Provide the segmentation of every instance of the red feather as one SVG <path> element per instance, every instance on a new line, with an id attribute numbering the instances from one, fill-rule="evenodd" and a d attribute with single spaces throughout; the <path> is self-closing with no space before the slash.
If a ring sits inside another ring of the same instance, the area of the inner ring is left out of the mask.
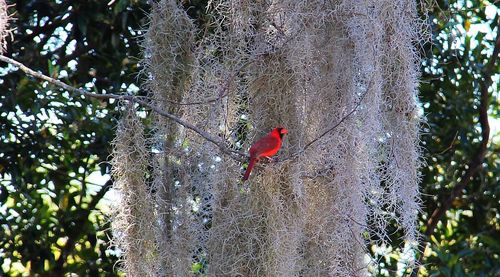
<path id="1" fill-rule="evenodd" d="M 254 158 L 251 158 L 250 160 L 247 168 L 244 175 L 243 180 L 248 180 L 250 174 L 254 166 L 256 161 L 258 160 Z"/>
<path id="2" fill-rule="evenodd" d="M 250 160 L 246 171 L 244 175 L 243 180 L 247 180 L 255 164 L 260 158 L 265 157 L 269 157 L 273 156 L 278 152 L 282 145 L 282 139 L 284 135 L 288 133 L 288 130 L 284 128 L 279 127 L 274 129 L 268 134 L 260 139 L 252 145 L 249 151 L 250 156 Z"/>

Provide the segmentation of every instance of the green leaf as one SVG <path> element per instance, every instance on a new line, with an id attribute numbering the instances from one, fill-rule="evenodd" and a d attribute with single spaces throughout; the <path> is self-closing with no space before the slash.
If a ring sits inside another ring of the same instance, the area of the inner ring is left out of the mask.
<path id="1" fill-rule="evenodd" d="M 192 266 L 192 271 L 195 273 L 201 272 L 200 271 L 203 267 L 203 265 L 201 263 L 197 262 L 198 263 L 193 263 Z"/>
<path id="2" fill-rule="evenodd" d="M 479 240 L 484 243 L 490 247 L 494 248 L 496 251 L 500 252 L 500 240 L 499 242 L 498 237 L 496 238 L 492 238 L 494 237 L 484 234 L 478 236 L 478 240 Z"/>
<path id="3" fill-rule="evenodd" d="M 129 0 L 119 0 L 115 2 L 113 9 L 113 13 L 116 15 L 120 13 L 124 10 L 126 9 L 129 4 Z"/>
<path id="4" fill-rule="evenodd" d="M 83 35 L 86 36 L 87 34 L 87 32 L 88 18 L 84 16 L 78 16 L 77 19 L 77 24 L 78 28 Z"/>

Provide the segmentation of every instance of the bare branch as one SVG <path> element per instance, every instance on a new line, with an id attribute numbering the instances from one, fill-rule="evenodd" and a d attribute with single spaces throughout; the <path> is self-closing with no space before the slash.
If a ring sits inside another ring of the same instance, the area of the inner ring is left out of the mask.
<path id="1" fill-rule="evenodd" d="M 283 162 L 288 161 L 288 160 L 297 158 L 300 154 L 304 153 L 310 146 L 317 142 L 326 135 L 330 132 L 337 128 L 339 126 L 346 120 L 356 111 L 357 111 L 363 100 L 368 93 L 371 89 L 373 85 L 373 79 L 371 79 L 367 89 L 366 90 L 361 96 L 353 108 L 337 122 L 337 123 L 330 127 L 321 134 L 309 142 L 301 149 L 287 157 L 275 162 Z M 303 176 L 306 177 L 311 177 L 309 176 Z"/>
<path id="2" fill-rule="evenodd" d="M 360 98 L 353 109 L 339 120 L 337 123 L 326 130 L 320 135 L 306 144 L 302 151 L 304 151 L 323 137 L 327 134 L 332 131 L 344 122 L 348 118 L 358 109 L 366 95 L 372 87 L 373 85 L 373 80 L 372 78 L 367 89 L 361 96 Z"/>
<path id="3" fill-rule="evenodd" d="M 216 145 L 221 151 L 237 161 L 243 162 L 247 156 L 240 152 L 231 149 L 226 146 L 225 142 L 188 122 L 187 122 L 176 116 L 160 109 L 144 100 L 141 97 L 129 95 L 105 94 L 92 93 L 85 90 L 68 85 L 56 79 L 47 76 L 33 70 L 21 63 L 15 60 L 2 55 L 0 55 L 0 60 L 13 65 L 17 67 L 27 74 L 36 78 L 46 81 L 51 84 L 76 94 L 97 99 L 114 99 L 128 101 L 135 103 L 148 108 L 160 115 L 165 117 L 195 132 L 208 141 Z"/>
<path id="4" fill-rule="evenodd" d="M 240 66 L 234 73 L 230 75 L 230 77 L 226 79 L 226 80 L 221 87 L 219 92 L 217 96 L 215 97 L 210 98 L 203 101 L 193 102 L 178 102 L 169 100 L 165 100 L 168 102 L 172 104 L 179 105 L 196 105 L 207 104 L 215 102 L 225 97 L 229 94 L 229 87 L 239 73 L 246 67 L 252 63 L 256 61 L 256 59 L 255 59 L 248 61 Z"/>
<path id="5" fill-rule="evenodd" d="M 445 153 L 449 150 L 453 148 L 454 148 L 454 144 L 457 138 L 458 134 L 459 131 L 457 130 L 451 142 L 447 148 L 442 151 L 438 153 L 437 154 L 437 155 L 441 155 Z"/>

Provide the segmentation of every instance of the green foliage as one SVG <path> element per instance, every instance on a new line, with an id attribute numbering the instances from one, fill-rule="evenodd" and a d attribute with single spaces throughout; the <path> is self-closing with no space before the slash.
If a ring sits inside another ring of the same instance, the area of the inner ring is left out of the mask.
<path id="1" fill-rule="evenodd" d="M 481 129 L 479 123 L 480 82 L 483 78 L 485 65 L 490 59 L 498 26 L 500 10 L 492 4 L 485 1 L 447 1 L 434 10 L 430 18 L 433 25 L 433 42 L 427 50 L 428 58 L 424 66 L 424 73 L 420 93 L 426 119 L 425 134 L 422 142 L 426 150 L 426 160 L 428 164 L 423 170 L 424 211 L 422 225 L 424 224 L 438 204 L 443 202 L 464 172 L 467 164 L 478 150 L 481 139 Z M 481 170 L 467 186 L 462 196 L 455 200 L 444 221 L 438 225 L 434 233 L 429 240 L 432 251 L 427 251 L 423 262 L 430 276 L 491 276 L 500 274 L 499 251 L 500 226 L 498 217 L 500 205 L 498 198 L 500 194 L 498 167 L 499 154 L 498 134 L 492 133 L 488 150 Z M 500 85 L 498 81 L 500 65 L 498 60 L 493 70 L 494 82 L 490 90 L 489 117 L 492 128 L 498 128 L 498 93 Z M 485 12 L 488 9 L 489 14 L 489 18 Z"/>
<path id="2" fill-rule="evenodd" d="M 27 76 L 20 71 L 2 64 L 0 87 L 1 110 L 0 119 L 0 253 L 1 275 L 14 276 L 18 275 L 61 276 L 67 273 L 74 273 L 79 276 L 118 275 L 114 269 L 117 258 L 113 250 L 109 248 L 109 223 L 101 208 L 105 207 L 101 200 L 113 182 L 101 178 L 99 183 L 93 184 L 88 178 L 93 172 L 108 173 L 110 168 L 107 163 L 116 115 L 115 103 L 84 99 Z M 137 59 L 140 55 L 137 32 L 145 23 L 146 1 L 119 1 L 109 7 L 106 1 L 16 1 L 11 8 L 16 17 L 13 43 L 9 44 L 6 55 L 15 58 L 29 67 L 74 86 L 80 86 L 103 93 L 107 92 L 116 93 L 131 89 L 131 84 L 137 84 Z"/>

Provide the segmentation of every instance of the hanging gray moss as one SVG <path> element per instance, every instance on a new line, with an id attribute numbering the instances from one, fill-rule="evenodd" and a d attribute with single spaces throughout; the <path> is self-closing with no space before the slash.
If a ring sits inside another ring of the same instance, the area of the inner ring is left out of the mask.
<path id="1" fill-rule="evenodd" d="M 11 29 L 9 29 L 9 25 L 10 17 L 7 11 L 7 4 L 5 0 L 0 0 L 0 55 L 5 50 L 6 44 L 5 38 L 10 34 L 11 34 Z"/>
<path id="2" fill-rule="evenodd" d="M 153 204 L 146 181 L 149 158 L 144 132 L 144 128 L 141 122 L 132 106 L 127 106 L 124 111 L 123 116 L 118 124 L 115 138 L 112 143 L 113 145 L 112 174 L 114 181 L 114 188 L 117 192 L 119 200 L 115 203 L 112 216 L 113 242 L 123 253 L 121 265 L 127 276 L 157 276 L 158 268 L 158 247 L 153 228 L 156 224 Z"/>
<path id="3" fill-rule="evenodd" d="M 404 230 L 404 241 L 410 245 L 417 240 L 416 219 L 420 204 L 418 188 L 420 159 L 417 90 L 419 74 L 419 59 L 415 47 L 422 41 L 421 22 L 418 18 L 416 2 L 411 0 L 391 1 L 254 1 L 246 0 L 211 1 L 208 11 L 211 15 L 211 31 L 197 30 L 177 1 L 163 0 L 153 6 L 149 27 L 144 40 L 146 88 L 153 104 L 224 140 L 233 148 L 246 151 L 253 141 L 279 125 L 290 131 L 278 156 L 280 161 L 257 167 L 249 181 L 242 184 L 242 164 L 221 152 L 217 147 L 194 132 L 153 114 L 151 139 L 147 144 L 152 171 L 152 194 L 145 190 L 143 198 L 150 202 L 147 220 L 155 235 L 144 237 L 154 259 L 146 261 L 151 271 L 161 276 L 187 276 L 197 271 L 213 276 L 357 276 L 366 273 L 371 263 L 366 245 L 385 243 L 388 237 L 386 227 L 391 220 Z M 125 252 L 125 269 L 137 267 L 146 258 L 130 259 L 130 246 Z M 115 167 L 141 168 L 141 158 L 124 165 L 115 153 Z M 125 236 L 117 245 L 121 248 L 128 246 L 137 238 Z M 126 137 L 117 135 L 115 150 Z M 241 128 L 247 130 L 246 136 L 241 135 Z"/>

